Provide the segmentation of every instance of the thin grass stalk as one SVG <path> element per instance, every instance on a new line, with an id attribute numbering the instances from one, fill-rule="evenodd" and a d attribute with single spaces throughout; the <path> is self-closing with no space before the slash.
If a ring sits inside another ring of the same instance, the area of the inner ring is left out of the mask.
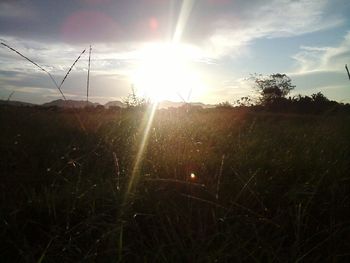
<path id="1" fill-rule="evenodd" d="M 85 53 L 86 49 L 85 48 L 74 62 L 67 72 L 63 79 L 62 80 L 62 81 L 59 86 L 59 88 L 61 88 L 64 82 L 68 76 L 75 65 L 82 55 Z"/>
<path id="2" fill-rule="evenodd" d="M 183 102 L 185 104 L 187 104 L 187 102 L 180 93 L 181 92 L 177 92 L 177 94 Z"/>
<path id="3" fill-rule="evenodd" d="M 9 95 L 7 99 L 7 103 L 8 103 L 15 92 L 16 91 L 12 91 Z"/>
<path id="4" fill-rule="evenodd" d="M 192 89 L 193 91 L 192 87 L 191 87 L 188 94 L 187 99 L 188 103 L 190 101 L 192 93 Z"/>
<path id="5" fill-rule="evenodd" d="M 116 187 L 119 192 L 120 189 L 120 173 L 119 162 L 117 157 L 115 153 L 116 152 L 113 152 L 113 156 L 115 168 L 116 177 L 117 177 Z"/>
<path id="6" fill-rule="evenodd" d="M 90 44 L 89 54 L 88 67 L 87 83 L 87 106 L 89 102 L 89 86 L 90 80 L 89 82 L 90 74 L 90 70 L 91 60 L 91 56 L 92 48 Z"/>
<path id="7" fill-rule="evenodd" d="M 217 180 L 216 189 L 216 197 L 217 201 L 219 199 L 219 195 L 221 180 L 222 175 L 223 171 L 224 162 L 225 158 L 225 155 L 223 155 L 222 158 L 219 172 Z"/>
<path id="8" fill-rule="evenodd" d="M 1 45 L 5 46 L 7 48 L 16 53 L 20 56 L 22 57 L 37 67 L 48 75 L 54 84 L 61 94 L 64 100 L 66 100 L 66 98 L 63 93 L 60 87 L 57 83 L 53 77 L 49 72 L 32 60 L 25 56 L 21 53 L 10 46 L 2 42 L 1 41 Z"/>

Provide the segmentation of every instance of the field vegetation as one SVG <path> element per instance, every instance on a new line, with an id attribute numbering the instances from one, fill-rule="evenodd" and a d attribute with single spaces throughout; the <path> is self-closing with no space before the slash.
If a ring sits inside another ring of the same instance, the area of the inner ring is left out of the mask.
<path id="1" fill-rule="evenodd" d="M 350 256 L 350 176 L 350 117 L 344 107 L 329 105 L 321 110 L 313 110 L 308 106 L 303 111 L 296 104 L 301 97 L 287 103 L 290 107 L 280 107 L 289 99 L 282 99 L 269 105 L 232 107 L 228 104 L 212 109 L 200 109 L 188 107 L 156 111 L 148 129 L 147 124 L 151 111 L 147 106 L 124 109 L 96 109 L 66 110 L 53 108 L 0 106 L 0 175 L 0 224 L 1 244 L 0 257 L 2 262 L 255 262 L 345 262 Z M 144 145 L 144 151 L 140 153 L 140 145 Z"/>

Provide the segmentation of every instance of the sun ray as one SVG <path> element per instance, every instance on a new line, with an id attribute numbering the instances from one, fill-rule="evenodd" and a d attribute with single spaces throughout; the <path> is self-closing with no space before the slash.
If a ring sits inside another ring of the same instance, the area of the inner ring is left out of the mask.
<path id="1" fill-rule="evenodd" d="M 155 45 L 150 45 L 140 52 L 140 65 L 132 77 L 133 81 L 136 82 L 134 86 L 149 94 L 141 94 L 153 99 L 152 107 L 145 113 L 140 129 L 143 130 L 143 135 L 134 163 L 132 172 L 130 177 L 128 183 L 124 198 L 124 205 L 128 204 L 128 199 L 130 194 L 136 186 L 140 175 L 140 169 L 149 138 L 149 134 L 157 107 L 157 101 L 164 98 L 169 95 L 169 92 L 176 94 L 180 94 L 184 92 L 184 87 L 186 93 L 191 94 L 193 90 L 201 84 L 197 75 L 194 70 L 189 67 L 189 59 L 193 58 L 194 50 L 180 43 L 185 28 L 192 10 L 194 4 L 194 0 L 183 1 L 173 37 L 170 43 Z"/>
<path id="2" fill-rule="evenodd" d="M 125 195 L 125 199 L 126 201 L 129 194 L 133 189 L 137 183 L 139 175 L 140 175 L 140 168 L 144 155 L 145 150 L 147 147 L 150 129 L 152 125 L 154 116 L 157 108 L 157 103 L 153 103 L 150 109 L 145 113 L 140 129 L 143 130 L 143 134 L 141 142 L 136 156 L 131 175 L 129 179 L 128 186 Z"/>
<path id="3" fill-rule="evenodd" d="M 184 0 L 183 2 L 182 0 L 181 10 L 178 19 L 176 27 L 173 38 L 173 42 L 175 43 L 179 43 L 180 42 L 186 25 L 190 16 L 195 1 L 193 0 Z"/>

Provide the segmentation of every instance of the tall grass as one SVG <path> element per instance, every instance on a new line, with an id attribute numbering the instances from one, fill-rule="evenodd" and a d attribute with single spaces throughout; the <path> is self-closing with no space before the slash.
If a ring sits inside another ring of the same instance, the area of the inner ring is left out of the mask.
<path id="1" fill-rule="evenodd" d="M 121 213 L 124 194 L 142 135 L 138 126 L 143 116 L 141 111 L 124 110 L 114 113 L 110 111 L 81 111 L 80 115 L 86 126 L 86 133 L 82 133 L 72 114 L 66 111 L 52 112 L 40 109 L 8 108 L 0 108 L 0 121 L 3 125 L 0 131 L 1 155 L 0 167 L 1 247 L 0 255 L 3 262 L 24 261 L 58 262 L 91 261 L 152 262 L 345 262 L 349 257 L 349 218 L 350 182 L 349 177 L 350 129 L 348 116 L 324 116 L 261 114 L 230 110 L 161 110 L 156 113 L 150 132 L 149 142 L 140 171 L 141 177 L 138 185 L 128 200 L 128 208 Z M 189 177 L 191 173 L 197 174 L 195 181 Z"/>
<path id="2" fill-rule="evenodd" d="M 47 74 L 53 83 L 60 93 L 63 99 L 66 100 L 66 98 L 61 88 L 64 82 L 70 73 L 73 68 L 80 58 L 85 52 L 85 48 L 82 52 L 73 63 L 67 72 L 59 85 L 58 84 L 55 79 L 51 74 L 50 72 L 49 72 L 44 68 L 35 62 L 31 59 L 24 55 L 23 54 L 7 44 L 6 44 L 2 42 L 0 44 L 9 49 L 28 61 L 39 69 Z"/>
<path id="3" fill-rule="evenodd" d="M 84 49 L 81 53 L 76 59 L 68 70 L 61 82 L 59 86 L 59 88 L 61 88 L 64 82 L 70 73 L 72 69 L 78 61 L 83 54 L 84 54 L 86 50 Z"/>
<path id="4" fill-rule="evenodd" d="M 87 82 L 87 105 L 89 101 L 89 92 L 90 76 L 90 72 L 91 60 L 91 56 L 92 48 L 90 44 L 89 52 L 88 67 Z"/>
<path id="5" fill-rule="evenodd" d="M 12 97 L 15 92 L 16 91 L 12 91 L 9 95 L 7 99 L 7 103 L 8 102 L 10 101 Z"/>
<path id="6" fill-rule="evenodd" d="M 50 73 L 45 69 L 41 66 L 35 62 L 18 51 L 7 44 L 1 42 L 1 46 L 2 45 L 14 52 L 31 63 L 32 64 L 47 74 L 57 89 L 58 89 L 62 96 L 65 101 L 66 99 L 60 87 L 57 83 L 56 81 Z"/>

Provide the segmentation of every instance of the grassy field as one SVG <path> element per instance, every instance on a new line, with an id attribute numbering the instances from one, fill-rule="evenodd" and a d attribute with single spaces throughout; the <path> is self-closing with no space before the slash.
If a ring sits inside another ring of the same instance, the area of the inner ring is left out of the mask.
<path id="1" fill-rule="evenodd" d="M 0 110 L 0 237 L 0 262 L 237 262 L 348 262 L 350 255 L 350 116 L 279 114 L 230 109 L 186 110 L 158 110 L 148 132 L 148 140 L 143 140 L 147 113 L 137 110 L 123 110 L 114 112 L 105 110 L 86 111 L 66 111 L 2 106 Z M 138 149 L 146 141 L 143 155 Z"/>

